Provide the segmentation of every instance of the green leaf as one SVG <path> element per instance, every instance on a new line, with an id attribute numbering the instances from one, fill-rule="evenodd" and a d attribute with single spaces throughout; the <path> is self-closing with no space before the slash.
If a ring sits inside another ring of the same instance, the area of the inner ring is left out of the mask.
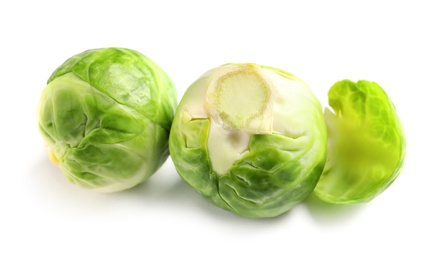
<path id="1" fill-rule="evenodd" d="M 356 83 L 348 80 L 343 80 L 334 84 L 329 91 L 329 103 L 335 112 L 326 109 L 325 116 L 329 138 L 327 163 L 325 169 L 317 186 L 315 192 L 321 199 L 332 203 L 345 204 L 357 203 L 370 201 L 384 191 L 397 177 L 401 171 L 405 155 L 406 144 L 403 129 L 393 104 L 383 89 L 376 83 L 363 80 Z"/>

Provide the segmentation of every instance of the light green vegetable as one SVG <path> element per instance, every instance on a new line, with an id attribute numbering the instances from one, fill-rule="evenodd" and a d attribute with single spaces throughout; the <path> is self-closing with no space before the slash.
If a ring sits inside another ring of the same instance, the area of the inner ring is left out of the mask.
<path id="1" fill-rule="evenodd" d="M 88 189 L 104 192 L 112 192 L 127 189 L 142 182 L 160 167 L 169 155 L 168 146 L 168 137 L 177 102 L 175 87 L 169 77 L 152 61 L 140 53 L 132 50 L 119 48 L 106 48 L 89 50 L 71 57 L 53 72 L 41 96 L 38 111 L 38 119 L 39 129 L 48 146 L 51 159 L 61 167 L 63 173 L 69 181 Z"/>
<path id="2" fill-rule="evenodd" d="M 396 179 L 402 168 L 406 149 L 404 133 L 393 104 L 383 89 L 377 83 L 361 80 L 356 83 L 348 80 L 342 80 L 333 85 L 328 94 L 329 104 L 333 109 L 334 113 L 328 109 L 325 112 L 325 118 L 328 130 L 328 156 L 325 169 L 315 191 L 318 197 L 327 202 L 342 204 L 356 203 L 369 201 L 382 192 Z"/>
<path id="3" fill-rule="evenodd" d="M 245 217 L 255 218 L 274 217 L 289 210 L 313 191 L 325 164 L 327 137 L 321 105 L 304 82 L 289 73 L 273 68 L 251 64 L 228 64 L 208 71 L 188 88 L 177 109 L 170 136 L 170 153 L 178 172 L 184 180 L 211 203 Z"/>

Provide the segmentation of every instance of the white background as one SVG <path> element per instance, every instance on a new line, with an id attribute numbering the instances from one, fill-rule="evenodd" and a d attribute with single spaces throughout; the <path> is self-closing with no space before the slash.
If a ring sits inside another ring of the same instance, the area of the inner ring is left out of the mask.
<path id="1" fill-rule="evenodd" d="M 223 1 L 89 1 L 1 1 L 0 6 L 0 73 L 1 77 L 0 126 L 0 259 L 316 259 L 439 259 L 440 226 L 439 203 L 439 108 L 440 39 L 440 10 L 435 1 Z M 190 84 L 207 70 L 228 62 L 253 62 L 280 68 L 291 72 L 306 81 L 325 106 L 327 89 L 336 81 L 346 78 L 353 80 L 364 79 L 375 81 L 385 89 L 394 102 L 406 132 L 407 142 L 407 155 L 403 171 L 391 187 L 369 204 L 350 206 L 331 206 L 310 198 L 288 213 L 273 219 L 245 219 L 209 204 L 180 179 L 170 160 L 147 182 L 127 191 L 111 194 L 100 194 L 84 190 L 69 183 L 49 161 L 36 126 L 36 109 L 40 93 L 53 70 L 71 56 L 88 49 L 111 46 L 136 49 L 155 61 L 171 76 L 178 89 L 179 99 Z"/>

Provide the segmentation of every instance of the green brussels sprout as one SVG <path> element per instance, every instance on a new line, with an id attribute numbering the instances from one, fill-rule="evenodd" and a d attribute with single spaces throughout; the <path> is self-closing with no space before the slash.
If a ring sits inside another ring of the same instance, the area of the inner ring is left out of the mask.
<path id="1" fill-rule="evenodd" d="M 314 189 L 325 164 L 327 136 L 321 105 L 305 83 L 297 77 L 279 69 L 253 64 L 226 64 L 205 73 L 187 89 L 177 109 L 170 135 L 170 154 L 179 174 L 188 184 L 209 201 L 215 205 L 244 217 L 255 218 L 273 217 L 282 214 L 307 197 Z"/>
<path id="2" fill-rule="evenodd" d="M 130 188 L 144 181 L 160 167 L 169 155 L 168 144 L 169 133 L 177 102 L 176 90 L 170 78 L 152 61 L 140 53 L 133 50 L 120 48 L 105 48 L 85 51 L 70 58 L 54 71 L 42 93 L 38 108 L 38 123 L 40 132 L 47 144 L 51 160 L 59 165 L 66 178 L 73 183 L 85 188 L 103 192 L 114 192 Z"/>
<path id="3" fill-rule="evenodd" d="M 328 95 L 329 103 L 334 112 L 326 108 L 325 117 L 328 133 L 328 156 L 325 168 L 315 190 L 315 194 L 324 201 L 339 204 L 351 204 L 369 201 L 384 191 L 397 177 L 401 171 L 405 155 L 406 144 L 403 129 L 396 112 L 395 107 L 383 89 L 376 83 L 363 80 L 356 83 L 349 80 L 343 80 L 334 84 L 329 91 Z"/>

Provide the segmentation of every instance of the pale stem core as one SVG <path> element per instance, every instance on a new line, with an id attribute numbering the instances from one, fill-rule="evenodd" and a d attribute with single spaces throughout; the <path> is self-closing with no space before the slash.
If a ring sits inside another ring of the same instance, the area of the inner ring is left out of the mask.
<path id="1" fill-rule="evenodd" d="M 222 76 L 209 87 L 207 93 L 207 107 L 211 120 L 211 124 L 208 142 L 208 149 L 213 170 L 220 174 L 226 173 L 236 160 L 240 159 L 244 155 L 248 149 L 250 138 L 252 134 L 272 133 L 272 90 L 261 74 L 263 72 L 256 66 L 251 64 L 247 64 L 236 69 Z"/>

